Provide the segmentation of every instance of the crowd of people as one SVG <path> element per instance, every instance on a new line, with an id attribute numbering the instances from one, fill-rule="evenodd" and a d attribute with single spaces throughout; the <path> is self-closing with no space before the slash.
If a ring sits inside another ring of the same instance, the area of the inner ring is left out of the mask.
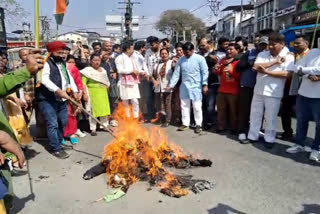
<path id="1" fill-rule="evenodd" d="M 284 35 L 273 33 L 267 36 L 256 36 L 254 43 L 254 47 L 250 47 L 245 39 L 238 37 L 233 40 L 220 37 L 216 46 L 206 38 L 199 39 L 197 51 L 193 43 L 188 42 L 178 43 L 173 48 L 168 39 L 161 40 L 151 35 L 146 41 L 128 42 L 118 45 L 109 41 L 92 43 L 92 48 L 77 42 L 77 49 L 67 47 L 63 42 L 57 41 L 47 44 L 48 54 L 44 61 L 43 69 L 37 73 L 33 70 L 41 67 L 39 63 L 33 67 L 27 64 L 29 57 L 36 56 L 28 49 L 20 49 L 21 63 L 17 70 L 9 73 L 6 54 L 0 54 L 0 72 L 2 76 L 0 80 L 1 107 L 6 116 L 0 119 L 7 126 L 0 125 L 1 129 L 22 145 L 31 141 L 28 126 L 33 108 L 37 114 L 37 123 L 42 118 L 46 127 L 48 141 L 53 155 L 61 159 L 69 158 L 69 154 L 65 151 L 71 147 L 66 144 L 67 139 L 73 144 L 79 143 L 77 137 L 86 137 L 85 130 L 80 124 L 88 124 L 88 132 L 93 136 L 97 136 L 97 132 L 110 126 L 115 127 L 119 124 L 112 115 L 120 102 L 127 107 L 126 115 L 142 122 L 167 127 L 171 125 L 178 126 L 178 131 L 184 131 L 192 127 L 197 135 L 202 133 L 202 128 L 220 134 L 228 133 L 238 137 L 240 143 L 245 144 L 257 142 L 261 134 L 264 136 L 264 145 L 270 149 L 274 146 L 277 135 L 277 117 L 280 112 L 283 131 L 280 137 L 284 140 L 293 140 L 294 133 L 291 123 L 292 117 L 296 114 L 297 122 L 295 144 L 286 151 L 294 154 L 304 150 L 309 121 L 315 121 L 316 129 L 310 159 L 320 162 L 320 49 L 309 49 L 309 39 L 302 35 L 298 36 L 294 43 L 295 54 L 286 47 Z M 70 99 L 74 99 L 103 124 L 103 128 L 92 118 L 82 114 L 78 107 L 69 102 Z M 21 77 L 14 81 L 6 76 L 12 77 L 19 71 Z M 16 117 L 23 122 L 17 125 Z M 32 69 L 31 75 L 25 69 Z M 21 160 L 21 153 L 14 151 L 18 155 Z"/>

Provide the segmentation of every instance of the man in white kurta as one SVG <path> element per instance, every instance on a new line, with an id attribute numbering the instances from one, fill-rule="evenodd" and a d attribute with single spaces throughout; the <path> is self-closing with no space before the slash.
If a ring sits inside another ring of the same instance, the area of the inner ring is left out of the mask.
<path id="1" fill-rule="evenodd" d="M 295 71 L 294 60 L 294 56 L 285 46 L 284 37 L 280 34 L 275 33 L 270 36 L 269 41 L 269 51 L 260 52 L 257 57 L 253 69 L 258 72 L 256 85 L 254 89 L 254 95 L 251 106 L 250 123 L 250 128 L 248 136 L 248 139 L 252 141 L 258 141 L 259 137 L 259 132 L 261 127 L 263 116 L 266 121 L 265 133 L 264 137 L 265 141 L 265 146 L 268 148 L 272 148 L 274 144 L 276 135 L 277 114 L 278 114 L 280 107 L 281 99 L 283 95 L 286 79 L 291 75 L 291 71 Z"/>
<path id="2" fill-rule="evenodd" d="M 132 43 L 123 44 L 123 53 L 117 57 L 115 61 L 118 73 L 120 76 L 119 81 L 120 97 L 126 106 L 127 105 L 131 104 L 133 111 L 133 118 L 139 118 L 139 103 L 138 99 L 140 98 L 139 83 L 140 83 L 139 78 L 139 74 L 148 74 L 146 73 L 141 73 L 144 71 L 140 71 L 133 55 L 134 50 Z"/>
<path id="3" fill-rule="evenodd" d="M 140 72 L 141 73 L 149 73 L 148 70 L 148 69 L 144 55 L 146 51 L 146 43 L 143 41 L 138 41 L 137 43 L 136 41 L 134 48 L 135 50 L 133 54 L 133 58 L 134 58 Z M 141 113 L 145 116 L 146 116 L 148 112 L 147 103 L 147 97 L 148 93 L 146 92 L 146 88 L 148 87 L 150 82 L 148 77 L 146 78 L 141 78 L 140 81 L 139 90 L 140 88 L 140 95 L 141 97 L 139 101 L 140 109 L 140 113 Z"/>

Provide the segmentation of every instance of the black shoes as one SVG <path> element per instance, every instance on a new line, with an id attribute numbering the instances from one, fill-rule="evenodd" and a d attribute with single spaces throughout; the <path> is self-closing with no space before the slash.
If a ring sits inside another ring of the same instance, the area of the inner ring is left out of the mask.
<path id="1" fill-rule="evenodd" d="M 238 132 L 235 130 L 230 130 L 230 134 L 236 136 L 237 136 Z"/>
<path id="2" fill-rule="evenodd" d="M 196 126 L 195 129 L 195 133 L 197 134 L 201 134 L 202 133 L 202 129 L 201 126 Z M 179 131 L 184 131 L 189 129 L 189 127 L 187 126 L 181 125 L 183 126 L 181 126 L 176 130 Z"/>
<path id="3" fill-rule="evenodd" d="M 160 126 L 164 128 L 170 127 L 168 126 L 171 125 L 167 122 L 164 123 Z"/>
<path id="4" fill-rule="evenodd" d="M 228 130 L 222 129 L 216 129 L 215 128 L 214 133 L 218 134 L 222 134 L 226 132 Z"/>
<path id="5" fill-rule="evenodd" d="M 265 148 L 270 149 L 272 149 L 274 147 L 274 143 L 272 143 L 264 142 L 264 144 Z"/>
<path id="6" fill-rule="evenodd" d="M 202 132 L 202 128 L 200 126 L 196 126 L 195 131 L 196 134 L 201 134 Z"/>
<path id="7" fill-rule="evenodd" d="M 249 144 L 252 142 L 248 139 L 242 139 L 244 140 L 239 140 L 240 144 Z"/>
<path id="8" fill-rule="evenodd" d="M 64 150 L 73 150 L 73 146 L 69 145 L 61 145 L 61 148 Z"/>
<path id="9" fill-rule="evenodd" d="M 293 139 L 293 134 L 291 134 L 293 133 L 283 132 L 280 137 L 281 140 L 288 141 L 292 141 Z"/>
<path id="10" fill-rule="evenodd" d="M 52 151 L 52 155 L 53 155 L 58 158 L 61 159 L 65 159 L 69 158 L 70 155 L 67 153 L 62 149 L 61 151 L 53 152 Z"/>
<path id="11" fill-rule="evenodd" d="M 206 130 L 210 130 L 213 126 L 213 124 L 209 123 L 205 124 L 204 123 L 203 129 Z"/>
<path id="12" fill-rule="evenodd" d="M 181 125 L 183 126 L 181 126 L 176 130 L 179 131 L 184 131 L 189 129 L 189 127 L 187 126 Z"/>

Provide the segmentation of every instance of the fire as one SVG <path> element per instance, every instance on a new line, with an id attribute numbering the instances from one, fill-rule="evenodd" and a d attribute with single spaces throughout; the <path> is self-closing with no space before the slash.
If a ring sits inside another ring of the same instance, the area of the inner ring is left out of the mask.
<path id="1" fill-rule="evenodd" d="M 116 111 L 114 116 L 119 125 L 113 132 L 115 136 L 111 143 L 105 146 L 104 150 L 103 161 L 106 167 L 106 172 L 108 180 L 108 184 L 113 187 L 122 186 L 129 186 L 138 181 L 148 181 L 161 188 L 161 190 L 171 190 L 175 195 L 182 196 L 187 195 L 188 191 L 183 189 L 182 185 L 178 178 L 167 170 L 164 166 L 164 163 L 177 167 L 181 161 L 188 161 L 188 157 L 181 148 L 172 142 L 169 141 L 164 130 L 158 127 L 146 128 L 137 120 L 132 117 L 128 116 L 128 110 L 121 104 Z"/>

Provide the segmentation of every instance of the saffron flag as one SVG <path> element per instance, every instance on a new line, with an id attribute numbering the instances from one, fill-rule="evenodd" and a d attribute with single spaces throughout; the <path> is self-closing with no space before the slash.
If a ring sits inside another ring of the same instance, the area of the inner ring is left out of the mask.
<path id="1" fill-rule="evenodd" d="M 66 9 L 69 4 L 69 0 L 56 0 L 56 12 L 55 17 L 57 25 L 61 25 L 63 21 L 64 15 L 66 13 Z"/>

